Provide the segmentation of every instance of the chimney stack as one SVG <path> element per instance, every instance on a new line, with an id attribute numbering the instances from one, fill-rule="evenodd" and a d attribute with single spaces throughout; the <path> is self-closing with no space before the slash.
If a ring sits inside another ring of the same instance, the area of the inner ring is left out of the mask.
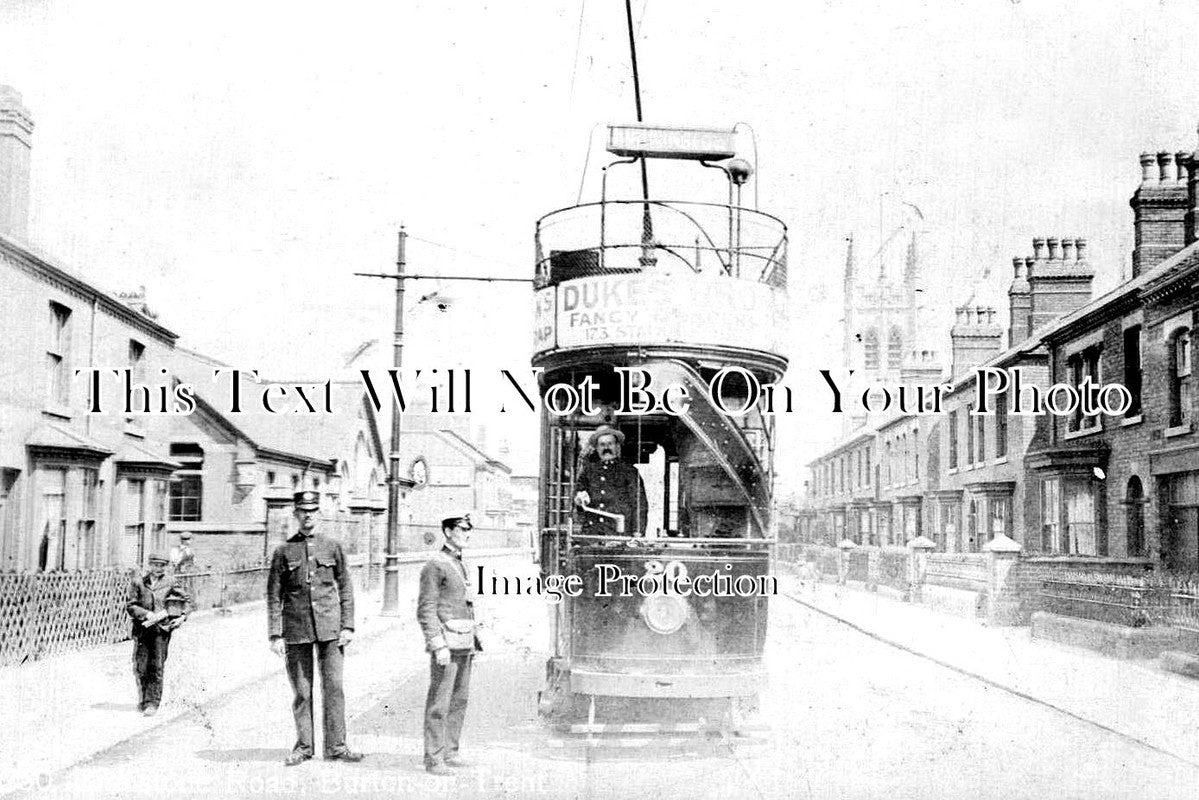
<path id="1" fill-rule="evenodd" d="M 938 352 L 931 349 L 920 349 L 909 352 L 901 368 L 900 375 L 900 382 L 904 384 L 931 384 L 939 381 L 943 371 Z"/>
<path id="2" fill-rule="evenodd" d="M 1026 340 L 1036 328 L 1085 304 L 1091 299 L 1094 272 L 1087 259 L 1087 243 L 1085 238 L 1033 238 L 1033 257 L 1013 259 L 1013 279 L 1008 291 L 1010 316 L 1009 329 L 1009 346 L 1014 346 Z M 1153 177 L 1158 177 L 1155 169 Z"/>
<path id="3" fill-rule="evenodd" d="M 1196 230 L 1196 219 L 1199 208 L 1199 149 L 1195 153 L 1183 155 L 1182 168 L 1187 174 L 1187 207 L 1184 217 L 1184 246 L 1192 244 L 1199 236 Z"/>
<path id="4" fill-rule="evenodd" d="M 1188 230 L 1187 225 L 1188 209 L 1191 205 L 1185 180 L 1187 173 L 1185 161 L 1176 161 L 1176 153 L 1162 151 L 1155 154 L 1141 153 L 1142 182 L 1131 198 L 1130 205 L 1134 211 L 1134 225 L 1135 243 L 1132 255 L 1132 278 L 1138 276 L 1183 248 L 1187 242 Z"/>
<path id="5" fill-rule="evenodd" d="M 1001 351 L 1002 328 L 994 322 L 995 309 L 990 307 L 981 307 L 973 308 L 967 305 L 956 308 L 957 321 L 951 330 L 952 354 L 951 379 L 955 381 L 977 366 L 985 362 Z"/>
<path id="6" fill-rule="evenodd" d="M 1032 258 L 1014 257 L 1013 262 L 1013 278 L 1008 290 L 1009 300 L 1009 346 L 1024 340 L 1030 333 L 1028 326 L 1031 313 L 1031 296 L 1028 275 L 1033 263 Z"/>
<path id="7" fill-rule="evenodd" d="M 26 239 L 27 233 L 30 173 L 30 156 L 32 144 L 33 121 L 18 92 L 8 86 L 0 85 L 0 234 Z"/>

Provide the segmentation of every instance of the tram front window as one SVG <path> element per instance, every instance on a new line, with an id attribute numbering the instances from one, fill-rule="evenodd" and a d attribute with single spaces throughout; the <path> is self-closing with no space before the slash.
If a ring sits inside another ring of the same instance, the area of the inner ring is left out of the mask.
<path id="1" fill-rule="evenodd" d="M 591 435 L 579 469 L 573 501 L 578 508 L 581 532 L 586 535 L 644 535 L 648 528 L 649 506 L 644 483 L 638 469 L 621 457 L 626 441 L 625 433 L 609 426 L 602 426 Z"/>

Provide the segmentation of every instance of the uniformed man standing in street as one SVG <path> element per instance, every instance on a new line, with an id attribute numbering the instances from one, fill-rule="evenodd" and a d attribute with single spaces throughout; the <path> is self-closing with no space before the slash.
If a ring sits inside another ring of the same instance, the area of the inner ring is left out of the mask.
<path id="1" fill-rule="evenodd" d="M 648 504 L 643 482 L 637 468 L 620 458 L 625 437 L 622 432 L 605 424 L 597 429 L 589 439 L 589 451 L 579 472 L 575 488 L 575 504 L 580 507 L 582 533 L 593 535 L 615 535 L 619 534 L 613 520 L 587 511 L 583 506 L 589 506 L 609 513 L 623 515 L 625 523 L 624 535 L 645 534 L 648 516 Z"/>
<path id="2" fill-rule="evenodd" d="M 452 774 L 448 768 L 469 766 L 458 754 L 461 734 L 468 698 L 473 656 L 476 650 L 481 650 L 467 570 L 462 560 L 462 550 L 467 545 L 472 526 L 469 515 L 444 518 L 441 523 L 445 547 L 425 564 L 420 575 L 417 615 L 430 657 L 430 686 L 427 694 L 424 722 L 424 764 L 429 773 L 445 777 Z"/>
<path id="3" fill-rule="evenodd" d="M 294 514 L 298 524 L 297 532 L 273 551 L 268 575 L 267 594 L 269 634 L 272 651 L 286 658 L 287 673 L 293 690 L 293 710 L 297 732 L 296 744 L 284 764 L 293 767 L 314 756 L 313 692 L 314 654 L 320 671 L 323 701 L 324 759 L 352 762 L 362 761 L 363 755 L 350 750 L 345 743 L 345 715 L 343 685 L 343 653 L 353 636 L 354 624 L 353 589 L 341 545 L 316 534 L 320 495 L 313 491 L 301 491 L 294 494 Z"/>

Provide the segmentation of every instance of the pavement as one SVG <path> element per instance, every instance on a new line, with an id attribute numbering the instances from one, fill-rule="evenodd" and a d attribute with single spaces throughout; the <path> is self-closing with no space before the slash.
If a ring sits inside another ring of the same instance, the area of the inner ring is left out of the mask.
<path id="1" fill-rule="evenodd" d="M 1082 648 L 1032 638 L 1028 627 L 989 627 L 979 621 L 949 614 L 866 590 L 808 580 L 780 573 L 780 590 L 799 603 L 877 639 L 1104 730 L 1199 766 L 1199 682 L 1162 669 L 1156 661 L 1113 659 Z"/>
<path id="2" fill-rule="evenodd" d="M 164 701 L 156 716 L 146 718 L 136 711 L 137 691 L 133 671 L 131 641 L 60 655 L 14 667 L 0 668 L 0 678 L 5 688 L 0 695 L 0 748 L 0 796 L 17 789 L 35 787 L 60 771 L 192 713 L 203 715 L 205 707 L 252 683 L 283 672 L 282 660 L 269 650 L 264 601 L 234 607 L 229 614 L 210 611 L 195 613 L 172 637 L 165 673 Z M 423 559 L 401 563 L 399 616 L 383 616 L 381 590 L 356 593 L 356 643 L 395 638 L 408 651 L 419 636 L 415 619 L 416 582 Z M 499 558 L 530 560 L 529 551 L 483 552 L 470 557 L 488 561 Z"/>
<path id="3" fill-rule="evenodd" d="M 850 681 L 862 693 L 860 731 L 885 731 L 888 718 L 903 730 L 942 709 L 947 719 L 960 712 L 977 733 L 977 756 L 1051 746 L 1023 740 L 1021 721 L 1032 737 L 1082 736 L 1085 730 L 1129 770 L 1133 752 L 1156 753 L 1153 769 L 1199 768 L 1199 682 L 1160 669 L 1154 662 L 1110 659 L 1087 650 L 1031 638 L 1028 628 L 998 628 L 863 590 L 807 581 L 780 574 L 781 607 L 771 618 L 777 645 L 794 642 L 774 655 L 782 674 L 772 706 L 778 709 L 777 729 L 796 724 L 813 747 L 840 728 L 819 732 L 820 719 L 839 726 L 856 717 L 843 707 L 812 715 L 829 696 L 844 704 L 853 698 L 815 682 L 819 663 L 828 662 L 825 672 L 846 681 L 847 661 L 863 660 L 864 677 Z M 0 716 L 9 723 L 0 729 L 0 794 L 51 784 L 66 770 L 80 782 L 128 774 L 127 753 L 145 751 L 163 759 L 227 728 L 229 752 L 219 756 L 246 762 L 272 780 L 287 741 L 269 741 L 280 749 L 259 754 L 244 750 L 244 741 L 268 744 L 257 724 L 271 716 L 270 731 L 287 730 L 283 666 L 266 645 L 264 609 L 260 603 L 241 606 L 228 615 L 209 613 L 194 615 L 173 639 L 163 705 L 158 715 L 147 719 L 136 712 L 130 641 L 1 670 Z M 417 730 L 415 717 L 396 727 L 394 715 L 418 713 L 422 659 L 414 613 L 417 563 L 403 566 L 399 617 L 381 617 L 379 593 L 360 593 L 356 645 L 360 645 L 357 706 L 374 709 L 356 720 L 356 744 L 377 751 L 419 752 L 416 741 L 391 741 L 391 730 Z M 531 652 L 529 626 L 543 616 L 540 598 L 511 599 L 489 633 L 496 666 L 513 662 L 497 679 L 496 694 L 513 708 L 494 715 L 498 744 L 491 775 L 516 766 L 508 741 L 540 734 L 527 701 L 540 679 L 541 655 Z M 996 698 L 991 705 L 954 705 L 980 680 Z M 910 688 L 869 689 L 879 670 Z M 420 783 L 419 763 L 374 756 L 380 763 L 412 770 Z M 911 765 L 889 763 L 874 775 L 912 774 Z M 791 743 L 763 763 L 785 762 L 799 751 Z M 997 708 L 1001 696 L 1011 697 L 1010 711 L 977 714 L 972 708 Z M 855 638 L 829 638 L 817 617 Z M 208 777 L 215 765 L 205 761 L 195 768 L 197 779 Z M 1061 780 L 1050 757 L 1044 785 Z M 920 660 L 936 663 L 958 675 L 918 667 Z M 260 714 L 245 714 L 246 705 L 258 706 L 271 698 Z M 396 690 L 395 674 L 416 675 Z M 842 765 L 822 781 L 844 780 Z M 905 753 L 899 738 L 893 746 L 876 752 Z M 587 794 L 588 782 L 565 787 Z M 946 690 L 951 682 L 963 685 L 957 695 Z M 528 565 L 528 554 L 507 557 Z M 867 648 L 859 633 L 879 643 Z M 196 752 L 215 759 L 207 745 Z M 874 788 L 863 786 L 861 796 L 873 796 Z M 897 649 L 913 656 L 886 656 Z M 532 752 L 545 750 L 540 738 Z M 1115 747 L 1120 739 L 1133 750 Z"/>
<path id="4" fill-rule="evenodd" d="M 420 725 L 428 665 L 412 610 L 416 592 L 414 567 L 401 575 L 400 617 L 382 619 L 363 597 L 358 639 L 346 653 L 348 743 L 368 756 L 355 766 L 316 760 L 293 770 L 281 766 L 293 736 L 283 666 L 267 652 L 261 606 L 221 619 L 196 618 L 186 648 L 172 653 L 163 713 L 149 721 L 132 711 L 132 679 L 127 670 L 130 647 L 103 648 L 76 663 L 123 666 L 112 682 L 39 664 L 43 678 L 59 677 L 58 690 L 46 691 L 44 713 L 21 720 L 26 738 L 48 750 L 19 753 L 17 777 L 0 770 L 0 780 L 19 782 L 14 798 L 180 798 L 337 796 L 376 797 L 640 798 L 683 794 L 697 800 L 735 796 L 805 798 L 936 798 L 982 800 L 1193 798 L 1199 775 L 1184 726 L 1195 703 L 1194 684 L 1145 664 L 1118 663 L 1087 651 L 1029 639 L 1027 629 L 999 629 L 867 592 L 782 578 L 784 596 L 772 601 L 766 664 L 769 675 L 753 735 L 694 739 L 672 746 L 596 747 L 588 739 L 563 735 L 537 722 L 535 697 L 542 680 L 548 629 L 544 598 L 523 593 L 492 597 L 484 603 L 487 648 L 477 659 L 465 747 L 474 766 L 447 780 L 425 775 L 420 759 Z M 536 568 L 525 555 L 483 564 L 505 575 L 536 575 Z M 91 682 L 95 694 L 63 684 L 63 677 Z M 614 708 L 601 706 L 598 719 L 616 721 Z M 85 747 L 67 741 L 81 735 L 94 753 L 80 756 Z M 220 676 L 197 677 L 206 669 L 221 669 Z M 26 676 L 16 694 L 33 691 Z M 1145 700 L 1152 692 L 1166 692 L 1160 701 Z M 54 701 L 74 707 L 56 712 Z"/>

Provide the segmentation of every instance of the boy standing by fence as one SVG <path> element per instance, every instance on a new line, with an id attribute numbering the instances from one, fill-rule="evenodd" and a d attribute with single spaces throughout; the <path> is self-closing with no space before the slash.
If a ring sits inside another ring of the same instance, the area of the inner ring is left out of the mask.
<path id="1" fill-rule="evenodd" d="M 133 619 L 134 668 L 139 690 L 138 710 L 147 717 L 156 714 L 161 701 L 164 678 L 164 668 L 172 632 L 186 619 L 188 596 L 165 571 L 169 560 L 163 553 L 152 553 L 148 558 L 149 569 L 131 582 L 126 610 Z"/>

